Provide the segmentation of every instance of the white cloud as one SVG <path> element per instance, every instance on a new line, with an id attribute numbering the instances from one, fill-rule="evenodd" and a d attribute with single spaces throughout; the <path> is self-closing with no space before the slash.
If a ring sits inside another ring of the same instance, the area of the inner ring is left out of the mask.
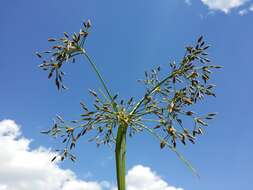
<path id="1" fill-rule="evenodd" d="M 201 0 L 204 4 L 208 6 L 211 10 L 218 10 L 222 11 L 226 13 L 228 13 L 231 9 L 239 7 L 246 3 L 249 0 Z"/>
<path id="2" fill-rule="evenodd" d="M 192 5 L 191 0 L 185 0 L 185 2 L 187 5 L 191 5 L 191 3 Z"/>
<path id="3" fill-rule="evenodd" d="M 10 120 L 4 120 L 0 122 L 0 182 L 0 190 L 45 190 L 45 186 L 47 190 L 100 190 L 102 189 L 101 185 L 97 182 L 88 182 L 82 181 L 77 179 L 76 175 L 70 170 L 64 170 L 60 168 L 57 163 L 51 163 L 51 159 L 54 153 L 50 152 L 49 150 L 42 147 L 38 148 L 32 151 L 29 146 L 31 141 L 21 136 L 20 128 L 14 121 Z"/>
<path id="4" fill-rule="evenodd" d="M 43 189 L 52 190 L 103 190 L 107 189 L 116 190 L 109 182 L 105 181 L 100 182 L 94 181 L 86 181 L 78 179 L 76 175 L 73 171 L 60 168 L 57 162 L 51 163 L 51 159 L 55 153 L 47 149 L 42 147 L 32 150 L 30 148 L 31 140 L 28 139 L 22 136 L 19 126 L 12 120 L 4 120 L 0 122 L 0 190 L 45 190 Z M 183 189 L 171 186 L 148 167 L 145 167 L 141 165 L 137 165 L 128 171 L 126 179 L 127 183 L 127 190 L 181 190 Z"/>
<path id="5" fill-rule="evenodd" d="M 66 182 L 63 187 L 62 190 L 84 190 L 88 189 L 93 190 L 101 190 L 101 185 L 96 182 L 89 182 L 81 181 L 71 180 L 73 181 Z"/>
<path id="6" fill-rule="evenodd" d="M 249 9 L 251 11 L 253 11 L 253 4 L 252 4 Z"/>
<path id="7" fill-rule="evenodd" d="M 247 14 L 248 12 L 248 10 L 247 9 L 243 9 L 241 10 L 237 13 L 241 16 L 243 16 Z"/>
<path id="8" fill-rule="evenodd" d="M 128 171 L 126 179 L 127 183 L 127 190 L 183 190 L 182 188 L 178 188 L 171 186 L 169 186 L 167 182 L 166 182 L 159 176 L 148 167 L 145 167 L 141 165 L 136 165 L 138 166 L 134 166 L 131 170 Z"/>

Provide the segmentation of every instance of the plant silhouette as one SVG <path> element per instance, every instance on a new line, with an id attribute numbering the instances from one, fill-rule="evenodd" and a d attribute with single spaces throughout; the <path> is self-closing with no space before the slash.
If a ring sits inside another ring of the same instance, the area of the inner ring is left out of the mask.
<path id="1" fill-rule="evenodd" d="M 65 32 L 63 37 L 59 39 L 49 38 L 48 41 L 53 43 L 51 50 L 35 54 L 43 61 L 39 66 L 44 70 L 48 71 L 48 79 L 54 78 L 55 84 L 58 90 L 67 89 L 63 82 L 64 73 L 62 70 L 65 64 L 75 61 L 76 56 L 83 56 L 91 66 L 102 86 L 97 92 L 93 90 L 88 91 L 94 98 L 93 108 L 89 108 L 82 102 L 80 103 L 83 110 L 79 120 L 66 122 L 58 114 L 52 128 L 41 132 L 53 136 L 58 136 L 63 139 L 64 147 L 52 160 L 69 158 L 74 162 L 76 158 L 70 151 L 75 147 L 79 139 L 89 133 L 93 136 L 89 141 L 95 141 L 98 146 L 101 144 L 115 145 L 115 153 L 116 169 L 118 190 L 126 190 L 125 174 L 126 166 L 126 140 L 127 136 L 132 137 L 135 133 L 147 131 L 159 141 L 161 149 L 168 148 L 173 151 L 195 174 L 195 169 L 187 162 L 177 150 L 177 143 L 185 144 L 189 142 L 194 144 L 197 136 L 203 134 L 204 128 L 208 125 L 207 121 L 213 119 L 216 113 L 198 114 L 192 110 L 194 105 L 207 96 L 215 96 L 213 90 L 215 85 L 208 83 L 213 69 L 218 69 L 222 66 L 212 65 L 208 57 L 207 51 L 209 47 L 204 41 L 202 36 L 198 38 L 195 45 L 186 47 L 185 54 L 180 62 L 170 62 L 168 70 L 158 67 L 153 69 L 149 72 L 145 72 L 144 80 L 139 80 L 145 87 L 144 97 L 137 101 L 132 97 L 126 100 L 121 99 L 110 91 L 101 74 L 94 62 L 88 54 L 85 42 L 89 35 L 91 24 L 90 20 L 82 23 L 82 27 L 78 33 L 70 35 Z M 185 128 L 183 120 L 192 120 L 193 125 L 192 128 Z"/>

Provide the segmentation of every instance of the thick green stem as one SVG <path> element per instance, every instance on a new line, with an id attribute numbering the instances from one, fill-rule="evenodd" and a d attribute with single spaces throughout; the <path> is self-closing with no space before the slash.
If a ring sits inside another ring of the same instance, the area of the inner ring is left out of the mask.
<path id="1" fill-rule="evenodd" d="M 117 134 L 116 143 L 115 153 L 116 163 L 116 168 L 117 182 L 118 190 L 125 190 L 126 188 L 125 178 L 126 174 L 126 139 L 127 125 L 122 124 L 122 125 L 119 126 Z"/>
<path id="2" fill-rule="evenodd" d="M 116 140 L 115 154 L 116 168 L 117 183 L 118 189 L 119 190 L 121 189 L 121 143 L 122 133 L 122 129 L 120 126 L 118 129 Z"/>
<path id="3" fill-rule="evenodd" d="M 126 174 L 126 129 L 125 127 L 123 132 L 122 139 L 121 149 L 122 165 L 122 172 L 121 174 L 122 182 L 121 186 L 122 184 L 122 189 L 120 190 L 125 190 L 126 188 L 126 180 L 125 182 Z"/>

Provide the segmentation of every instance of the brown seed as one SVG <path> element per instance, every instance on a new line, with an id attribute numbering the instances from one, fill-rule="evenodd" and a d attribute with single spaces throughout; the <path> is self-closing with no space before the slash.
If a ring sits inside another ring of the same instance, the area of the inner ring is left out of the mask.
<path id="1" fill-rule="evenodd" d="M 198 77 L 198 73 L 194 71 L 195 72 L 193 72 L 187 77 L 190 78 L 194 78 Z"/>
<path id="2" fill-rule="evenodd" d="M 74 131 L 74 129 L 69 127 L 67 127 L 66 130 L 67 133 L 70 133 Z"/>
<path id="3" fill-rule="evenodd" d="M 85 37 L 88 36 L 88 32 L 82 31 L 80 31 L 79 35 L 80 33 L 80 35 Z"/>
<path id="4" fill-rule="evenodd" d="M 153 128 L 156 129 L 157 129 L 161 127 L 162 126 L 158 125 Z"/>
<path id="5" fill-rule="evenodd" d="M 163 139 L 160 143 L 160 148 L 163 149 L 166 145 L 166 143 Z"/>
<path id="6" fill-rule="evenodd" d="M 209 125 L 200 119 L 198 118 L 197 118 L 196 121 L 198 123 L 204 126 L 205 126 Z"/>
<path id="7" fill-rule="evenodd" d="M 89 28 L 93 25 L 91 25 L 91 21 L 89 19 L 86 24 L 87 28 Z"/>
<path id="8" fill-rule="evenodd" d="M 184 97 L 183 96 L 182 101 L 188 104 L 192 104 L 193 103 L 191 99 L 186 97 Z"/>
<path id="9" fill-rule="evenodd" d="M 194 114 L 195 113 L 191 111 L 187 111 L 186 114 L 186 115 L 190 116 Z"/>
<path id="10" fill-rule="evenodd" d="M 50 38 L 48 38 L 49 43 L 50 42 L 52 42 L 56 41 L 56 39 Z"/>
<path id="11" fill-rule="evenodd" d="M 169 107 L 169 113 L 172 113 L 173 111 L 174 106 L 174 102 L 171 102 L 170 106 Z"/>
<path id="12" fill-rule="evenodd" d="M 89 90 L 89 91 L 93 96 L 98 97 L 96 92 L 90 89 Z"/>

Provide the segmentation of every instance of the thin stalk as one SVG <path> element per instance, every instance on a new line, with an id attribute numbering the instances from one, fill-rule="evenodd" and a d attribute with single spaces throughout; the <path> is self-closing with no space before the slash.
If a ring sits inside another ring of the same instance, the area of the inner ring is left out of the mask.
<path id="1" fill-rule="evenodd" d="M 102 77 L 97 67 L 94 62 L 93 62 L 89 56 L 85 51 L 83 54 L 87 59 L 91 65 L 97 75 L 99 79 L 102 84 L 102 85 L 105 90 L 107 94 L 111 100 L 112 101 L 113 99 L 110 92 L 105 83 L 105 82 Z"/>
<path id="2" fill-rule="evenodd" d="M 148 92 L 136 105 L 130 113 L 132 116 L 142 104 L 145 100 L 145 98 L 155 92 L 155 90 L 159 87 L 165 82 L 169 79 L 172 78 L 173 75 L 170 75 L 163 80 L 159 82 L 156 86 L 151 89 L 152 90 Z"/>
<path id="3" fill-rule="evenodd" d="M 145 95 L 136 105 L 130 113 L 130 115 L 133 115 L 142 104 L 145 100 L 147 96 L 149 96 L 155 92 L 158 87 L 159 87 L 168 80 L 177 75 L 177 73 L 178 75 L 181 69 L 181 66 L 179 69 L 174 71 L 168 76 L 161 81 L 146 94 Z"/>
<path id="4" fill-rule="evenodd" d="M 158 122 L 159 124 L 160 120 L 150 119 L 142 119 L 142 121 L 153 122 Z"/>
<path id="5" fill-rule="evenodd" d="M 168 143 L 169 142 L 164 141 L 164 142 L 168 148 L 170 148 L 173 152 L 177 153 L 176 154 L 179 158 L 193 173 L 194 174 L 198 177 L 199 177 L 199 176 L 196 170 L 191 164 L 191 163 L 182 156 L 173 146 Z M 142 127 L 157 138 L 158 138 L 159 141 L 163 141 L 164 139 L 159 135 L 152 129 L 151 129 L 140 123 L 138 124 Z"/>
<path id="6" fill-rule="evenodd" d="M 115 104 L 112 96 L 106 84 L 99 71 L 95 63 L 94 63 L 86 52 L 85 50 L 82 50 L 83 53 L 82 54 L 86 57 L 88 61 L 91 65 L 92 67 L 99 79 L 102 84 L 103 87 L 111 101 L 112 105 L 112 106 L 116 112 L 116 104 Z"/>

